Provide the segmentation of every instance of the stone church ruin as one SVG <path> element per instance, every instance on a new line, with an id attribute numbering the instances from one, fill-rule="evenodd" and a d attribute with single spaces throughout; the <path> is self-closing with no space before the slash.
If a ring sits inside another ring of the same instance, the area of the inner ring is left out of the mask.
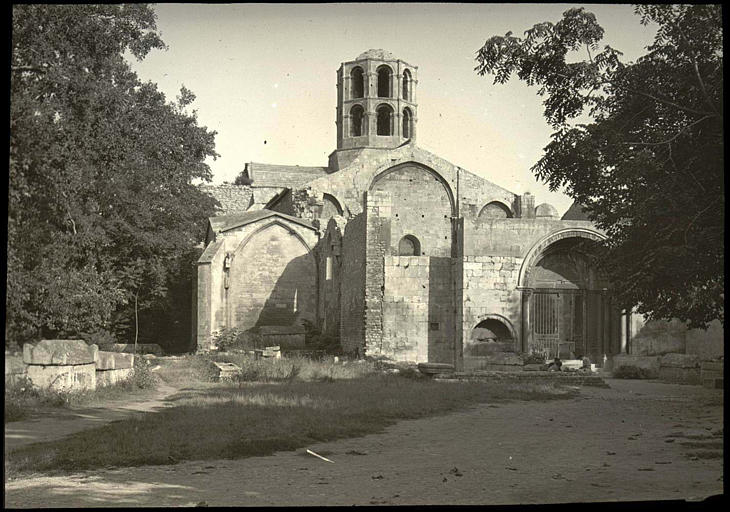
<path id="1" fill-rule="evenodd" d="M 338 340 L 345 354 L 383 356 L 394 360 L 450 364 L 459 370 L 488 369 L 513 364 L 519 353 L 538 352 L 588 357 L 596 364 L 626 349 L 631 330 L 629 316 L 616 308 L 611 299 L 611 285 L 591 262 L 592 246 L 605 237 L 574 204 L 561 218 L 550 204 L 536 205 L 531 193 L 516 194 L 418 147 L 418 68 L 382 50 L 370 50 L 341 65 L 337 73 L 337 145 L 325 167 L 313 167 L 248 163 L 243 173 L 248 185 L 206 186 L 223 206 L 219 215 L 209 219 L 204 251 L 198 262 L 195 304 L 194 346 L 200 351 L 211 350 L 215 333 L 231 327 L 254 333 L 269 327 L 298 334 L 305 320 Z"/>

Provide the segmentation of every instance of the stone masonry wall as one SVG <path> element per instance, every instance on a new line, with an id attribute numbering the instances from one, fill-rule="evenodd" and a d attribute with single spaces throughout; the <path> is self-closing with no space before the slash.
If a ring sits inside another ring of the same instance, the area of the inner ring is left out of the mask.
<path id="1" fill-rule="evenodd" d="M 200 189 L 212 196 L 219 201 L 221 208 L 218 214 L 223 215 L 244 212 L 248 210 L 252 203 L 253 194 L 252 187 L 244 185 L 223 184 L 219 185 L 200 185 Z"/>
<path id="2" fill-rule="evenodd" d="M 517 336 L 515 340 L 515 351 L 520 351 L 521 309 L 521 293 L 516 289 L 519 271 L 523 259 L 507 256 L 465 256 L 463 262 L 464 302 L 463 327 L 464 357 L 469 357 L 471 349 L 471 333 L 478 323 L 485 319 L 486 315 L 500 315 L 509 321 Z"/>
<path id="3" fill-rule="evenodd" d="M 378 178 L 373 187 L 371 193 L 388 192 L 391 203 L 390 215 L 391 237 L 386 250 L 386 254 L 397 255 L 399 241 L 406 235 L 416 236 L 420 244 L 421 254 L 431 256 L 452 257 L 452 208 L 449 193 L 442 182 L 423 167 L 406 164 Z"/>
<path id="4" fill-rule="evenodd" d="M 557 219 L 529 219 L 513 218 L 511 219 L 502 219 L 488 220 L 478 223 L 465 219 L 465 255 L 486 255 L 524 257 L 533 245 L 550 233 L 566 228 L 577 227 L 597 230 L 590 221 L 564 221 Z"/>
<path id="5" fill-rule="evenodd" d="M 382 353 L 383 325 L 384 265 L 383 259 L 390 247 L 391 211 L 391 197 L 389 193 L 384 191 L 376 191 L 366 195 L 366 231 L 365 266 L 365 355 L 378 355 Z"/>
<path id="6" fill-rule="evenodd" d="M 342 244 L 342 257 L 340 291 L 340 339 L 343 351 L 349 354 L 354 354 L 364 349 L 365 335 L 364 323 L 365 319 L 365 267 L 366 221 L 364 212 L 352 217 L 344 228 Z"/>

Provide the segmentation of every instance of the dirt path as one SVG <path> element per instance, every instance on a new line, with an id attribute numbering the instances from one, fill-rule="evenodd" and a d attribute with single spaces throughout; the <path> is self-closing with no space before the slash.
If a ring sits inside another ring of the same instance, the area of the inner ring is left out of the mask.
<path id="1" fill-rule="evenodd" d="M 610 380 L 611 389 L 581 388 L 581 396 L 569 401 L 483 405 L 471 410 L 443 416 L 400 422 L 380 434 L 314 445 L 310 448 L 336 462 L 332 464 L 299 452 L 282 452 L 268 457 L 183 463 L 173 466 L 154 466 L 81 472 L 66 476 L 29 478 L 6 483 L 5 505 L 9 507 L 108 506 L 181 506 L 204 502 L 210 506 L 255 505 L 482 504 L 545 503 L 627 500 L 696 499 L 723 492 L 722 441 L 722 391 L 652 382 Z"/>
<path id="2" fill-rule="evenodd" d="M 122 419 L 136 412 L 147 412 L 166 407 L 172 404 L 167 398 L 178 390 L 162 382 L 150 395 L 144 398 L 140 397 L 132 400 L 119 400 L 103 407 L 92 407 L 80 409 L 55 409 L 49 410 L 26 420 L 5 424 L 5 452 L 33 442 L 50 441 L 62 438 L 73 433 L 99 426 L 112 421 Z"/>

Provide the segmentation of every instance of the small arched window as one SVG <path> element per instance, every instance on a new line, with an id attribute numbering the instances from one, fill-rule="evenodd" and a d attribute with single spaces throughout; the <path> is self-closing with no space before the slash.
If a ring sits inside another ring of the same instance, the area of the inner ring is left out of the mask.
<path id="1" fill-rule="evenodd" d="M 403 111 L 402 128 L 402 137 L 409 139 L 412 137 L 412 116 L 411 112 L 409 108 L 405 108 Z"/>
<path id="2" fill-rule="evenodd" d="M 391 90 L 390 82 L 391 78 L 391 69 L 387 66 L 383 65 L 378 68 L 377 73 L 377 84 L 378 97 L 391 97 Z"/>
<path id="3" fill-rule="evenodd" d="M 392 125 L 393 110 L 390 106 L 385 104 L 378 107 L 376 112 L 377 116 L 377 135 L 392 135 L 393 132 Z"/>
<path id="4" fill-rule="evenodd" d="M 405 70 L 403 73 L 402 82 L 402 95 L 404 100 L 410 100 L 410 87 L 411 75 L 409 70 Z"/>
<path id="5" fill-rule="evenodd" d="M 411 235 L 405 235 L 400 241 L 398 247 L 398 256 L 421 256 L 421 250 L 420 243 L 417 238 Z"/>
<path id="6" fill-rule="evenodd" d="M 361 105 L 354 105 L 350 111 L 350 137 L 357 137 L 363 134 L 364 115 L 364 111 Z"/>
<path id="7" fill-rule="evenodd" d="M 351 70 L 350 76 L 351 78 L 351 98 L 362 98 L 364 94 L 364 84 L 363 71 L 361 67 L 356 67 Z"/>

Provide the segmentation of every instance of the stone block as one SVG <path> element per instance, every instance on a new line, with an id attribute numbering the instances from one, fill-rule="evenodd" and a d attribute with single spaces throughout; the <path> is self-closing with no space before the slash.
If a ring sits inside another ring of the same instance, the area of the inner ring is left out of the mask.
<path id="1" fill-rule="evenodd" d="M 230 380 L 237 374 L 241 372 L 241 368 L 235 364 L 226 362 L 213 362 L 214 369 L 217 371 L 216 380 Z"/>
<path id="2" fill-rule="evenodd" d="M 693 367 L 677 367 L 661 366 L 659 370 L 659 379 L 669 382 L 687 384 L 701 384 L 701 379 L 699 367 L 691 368 Z"/>
<path id="3" fill-rule="evenodd" d="M 89 363 L 74 365 L 28 365 L 28 370 L 27 375 L 35 387 L 43 389 L 50 389 L 58 391 L 75 391 L 92 390 L 96 388 L 96 373 L 95 364 L 93 361 Z"/>
<path id="4" fill-rule="evenodd" d="M 724 378 L 703 378 L 702 383 L 703 387 L 711 389 L 724 389 Z"/>
<path id="5" fill-rule="evenodd" d="M 133 368 L 134 364 L 134 355 L 132 354 L 104 351 L 100 351 L 97 353 L 96 364 L 96 370 L 105 370 L 126 369 Z"/>
<path id="6" fill-rule="evenodd" d="M 93 363 L 99 348 L 95 345 L 88 345 L 82 340 L 43 340 L 35 344 L 26 343 L 23 347 L 23 360 L 26 364 L 37 365 L 76 365 Z"/>
<path id="7" fill-rule="evenodd" d="M 651 378 L 655 378 L 658 376 L 660 367 L 660 356 L 642 356 L 623 354 L 617 354 L 612 357 L 611 367 L 614 372 L 624 366 L 631 366 L 643 369 L 648 371 Z"/>
<path id="8" fill-rule="evenodd" d="M 661 357 L 660 362 L 660 367 L 683 368 L 700 368 L 700 361 L 698 356 L 693 354 L 669 353 Z"/>
<path id="9" fill-rule="evenodd" d="M 131 366 L 126 368 L 96 370 L 96 388 L 114 385 L 118 384 L 132 377 L 134 370 Z"/>
<path id="10" fill-rule="evenodd" d="M 702 372 L 708 371 L 708 372 L 712 371 L 723 372 L 724 370 L 724 366 L 722 361 L 703 361 L 700 365 Z"/>

